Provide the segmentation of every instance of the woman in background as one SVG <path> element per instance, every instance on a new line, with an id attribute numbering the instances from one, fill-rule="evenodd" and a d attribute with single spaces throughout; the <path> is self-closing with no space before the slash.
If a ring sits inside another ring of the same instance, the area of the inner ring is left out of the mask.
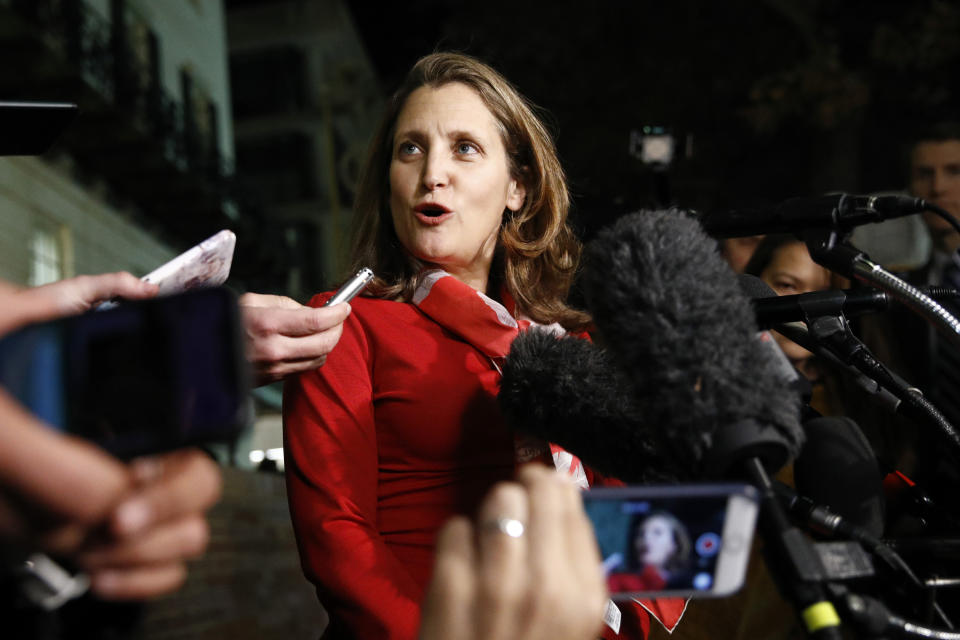
<path id="1" fill-rule="evenodd" d="M 791 295 L 823 290 L 831 288 L 831 272 L 813 261 L 805 244 L 794 236 L 786 234 L 767 235 L 757 247 L 745 268 L 745 273 L 759 277 L 771 287 L 779 295 Z M 813 382 L 820 378 L 822 373 L 813 358 L 813 354 L 797 344 L 774 331 L 774 336 L 778 344 L 793 365 L 806 377 Z"/>

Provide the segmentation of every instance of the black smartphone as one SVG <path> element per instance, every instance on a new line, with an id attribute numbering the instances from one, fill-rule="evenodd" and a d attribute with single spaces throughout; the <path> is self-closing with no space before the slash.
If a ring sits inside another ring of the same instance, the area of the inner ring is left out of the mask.
<path id="1" fill-rule="evenodd" d="M 0 101 L 0 155 L 36 155 L 45 152 L 78 114 L 77 104 L 62 102 L 5 101 Z"/>
<path id="2" fill-rule="evenodd" d="M 603 560 L 603 568 L 612 599 L 647 598 L 658 596 L 726 596 L 740 589 L 744 580 L 758 509 L 757 491 L 751 486 L 742 484 L 699 484 L 695 485 L 653 486 L 591 489 L 583 494 L 585 510 L 593 525 Z"/>
<path id="3" fill-rule="evenodd" d="M 232 440 L 248 422 L 248 373 L 243 351 L 240 316 L 234 294 L 224 287 L 189 291 L 182 294 L 142 301 L 132 301 L 105 311 L 95 311 L 50 322 L 28 326 L 0 340 L 0 384 L 51 427 L 90 440 L 116 456 L 124 458 L 170 450 L 184 446 Z"/>

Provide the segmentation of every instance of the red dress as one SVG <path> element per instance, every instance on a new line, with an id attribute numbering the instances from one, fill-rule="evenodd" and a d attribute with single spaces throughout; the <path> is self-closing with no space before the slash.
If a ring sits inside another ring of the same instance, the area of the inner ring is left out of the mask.
<path id="1" fill-rule="evenodd" d="M 287 381 L 284 400 L 285 464 L 291 513 L 305 575 L 317 586 L 318 596 L 332 618 L 327 637 L 416 638 L 418 628 L 420 603 L 431 574 L 436 533 L 452 514 L 472 514 L 493 483 L 514 476 L 514 438 L 503 422 L 496 400 L 500 377 L 484 355 L 422 314 L 414 305 L 370 298 L 355 298 L 340 341 L 322 367 Z M 312 299 L 311 306 L 321 306 L 328 294 Z"/>

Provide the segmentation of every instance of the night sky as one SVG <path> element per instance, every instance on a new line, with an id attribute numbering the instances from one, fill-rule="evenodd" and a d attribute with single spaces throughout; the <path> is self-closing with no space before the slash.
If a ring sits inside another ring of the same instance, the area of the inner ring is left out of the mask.
<path id="1" fill-rule="evenodd" d="M 348 3 L 387 95 L 417 58 L 436 49 L 461 51 L 483 58 L 504 73 L 526 95 L 547 111 L 574 194 L 574 221 L 585 237 L 625 211 L 669 202 L 702 210 L 780 202 L 787 197 L 839 190 L 854 192 L 903 187 L 902 146 L 916 124 L 935 119 L 956 119 L 960 70 L 960 4 L 945 1 L 893 2 L 755 0 L 650 2 L 525 2 L 494 0 L 478 3 L 431 0 L 384 4 L 353 0 Z M 646 125 L 666 126 L 679 142 L 680 155 L 666 173 L 657 174 L 629 154 L 630 132 Z"/>

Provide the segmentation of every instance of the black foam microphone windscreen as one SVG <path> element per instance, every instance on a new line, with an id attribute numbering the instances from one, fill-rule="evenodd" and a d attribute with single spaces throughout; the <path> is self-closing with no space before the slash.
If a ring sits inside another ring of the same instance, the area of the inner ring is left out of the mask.
<path id="1" fill-rule="evenodd" d="M 659 438 L 677 459 L 686 459 L 696 467 L 717 467 L 721 440 L 728 454 L 732 451 L 729 440 L 750 442 L 752 430 L 765 430 L 772 448 L 782 447 L 784 456 L 797 454 L 804 437 L 799 424 L 799 399 L 774 369 L 756 338 L 757 328 L 749 302 L 738 286 L 737 278 L 695 219 L 679 209 L 660 211 L 641 211 L 624 217 L 603 232 L 587 247 L 583 284 L 588 307 L 616 362 L 631 380 L 637 409 L 645 422 L 656 427 Z"/>
<path id="2" fill-rule="evenodd" d="M 557 444 L 576 455 L 587 465 L 597 471 L 631 483 L 671 482 L 691 479 L 690 470 L 670 459 L 658 445 L 656 433 L 659 426 L 644 420 L 633 398 L 634 394 L 627 376 L 613 363 L 607 353 L 589 341 L 574 337 L 558 338 L 550 332 L 533 329 L 522 333 L 514 341 L 504 365 L 499 401 L 508 422 L 514 429 Z"/>

